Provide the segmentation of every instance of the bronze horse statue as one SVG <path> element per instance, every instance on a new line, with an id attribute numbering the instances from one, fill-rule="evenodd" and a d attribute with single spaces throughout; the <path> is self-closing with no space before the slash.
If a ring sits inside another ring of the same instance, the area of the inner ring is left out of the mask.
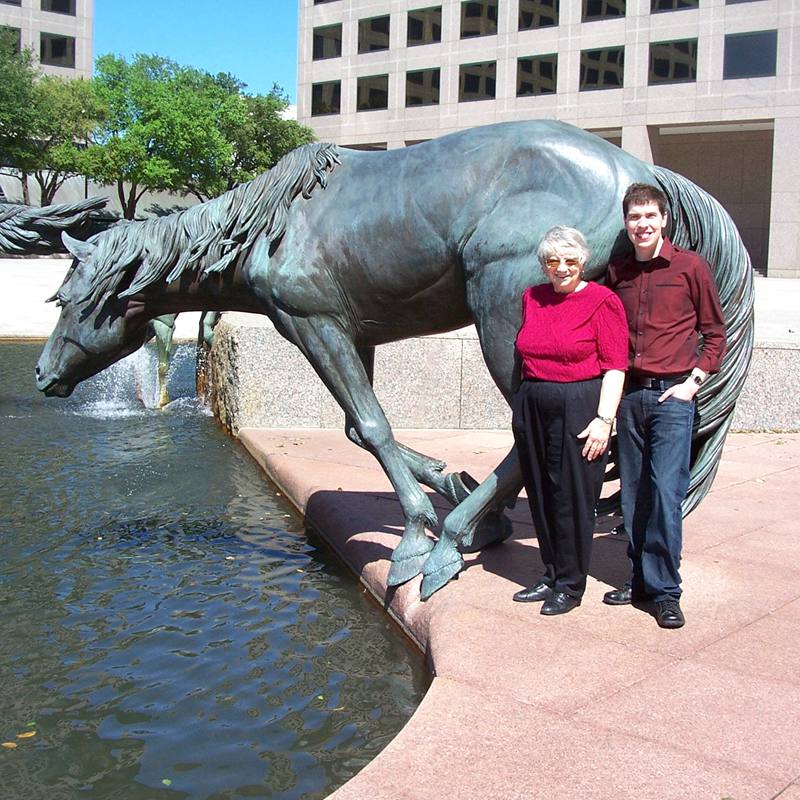
<path id="1" fill-rule="evenodd" d="M 61 203 L 40 207 L 11 203 L 0 203 L 0 252 L 15 255 L 49 254 L 65 251 L 60 234 L 65 231 L 78 235 L 88 235 L 111 224 L 115 219 L 113 215 L 101 213 L 107 202 L 106 198 L 94 197 L 70 204 Z"/>
<path id="2" fill-rule="evenodd" d="M 280 333 L 302 351 L 345 412 L 347 436 L 374 454 L 392 483 L 404 513 L 405 531 L 392 556 L 389 584 L 399 584 L 423 571 L 422 596 L 427 597 L 461 570 L 461 551 L 507 537 L 510 528 L 499 511 L 518 494 L 523 483 L 514 449 L 480 486 L 467 488 L 456 473 L 444 474 L 444 464 L 398 444 L 371 386 L 374 347 L 399 339 L 443 332 L 474 322 L 488 370 L 507 401 L 519 380 L 513 345 L 520 322 L 520 297 L 525 287 L 546 281 L 534 255 L 542 234 L 556 223 L 580 228 L 593 250 L 585 277 L 601 280 L 613 250 L 629 246 L 622 230 L 621 197 L 630 182 L 659 184 L 670 200 L 670 236 L 675 243 L 701 252 L 712 266 L 726 317 L 729 346 L 721 372 L 704 384 L 699 396 L 690 488 L 683 510 L 687 514 L 708 492 L 750 359 L 753 331 L 753 295 L 751 263 L 732 221 L 717 201 L 685 178 L 635 158 L 592 134 L 556 121 L 522 121 L 469 129 L 404 149 L 367 153 L 314 142 L 289 153 L 270 171 L 216 199 L 164 218 L 110 230 L 83 242 L 64 237 L 75 259 L 56 297 L 62 313 L 36 368 L 38 387 L 49 396 L 68 396 L 77 384 L 142 346 L 149 318 L 189 310 L 236 310 L 266 314 Z M 456 505 L 443 522 L 436 545 L 425 531 L 439 525 L 433 508 L 420 483 L 434 489 Z M 487 515 L 495 522 L 478 529 Z"/>

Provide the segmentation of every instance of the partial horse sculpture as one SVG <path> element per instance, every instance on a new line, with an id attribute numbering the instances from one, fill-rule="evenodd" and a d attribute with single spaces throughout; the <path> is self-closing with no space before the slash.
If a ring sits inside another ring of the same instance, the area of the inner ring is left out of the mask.
<path id="1" fill-rule="evenodd" d="M 94 233 L 92 226 L 104 228 L 116 218 L 110 215 L 101 215 L 97 213 L 106 206 L 107 198 L 94 197 L 70 204 L 57 204 L 41 207 L 18 204 L 0 203 L 0 252 L 16 255 L 37 254 L 47 254 L 65 251 L 61 238 L 61 233 L 66 231 L 76 235 Z"/>
<path id="2" fill-rule="evenodd" d="M 206 309 L 251 311 L 268 315 L 279 332 L 303 352 L 345 412 L 348 437 L 375 455 L 395 488 L 405 517 L 405 533 L 393 553 L 389 581 L 397 585 L 423 571 L 422 596 L 428 596 L 461 570 L 460 548 L 472 546 L 480 520 L 516 496 L 522 485 L 516 452 L 512 450 L 482 484 L 470 492 L 442 463 L 397 444 L 371 385 L 374 348 L 388 341 L 446 331 L 474 322 L 489 372 L 507 400 L 519 380 L 513 345 L 519 322 L 522 289 L 545 280 L 534 254 L 544 232 L 557 223 L 581 228 L 593 252 L 585 277 L 601 278 L 613 250 L 629 246 L 621 225 L 621 197 L 630 182 L 659 184 L 670 198 L 671 240 L 702 253 L 712 266 L 726 316 L 729 349 L 721 372 L 705 383 L 699 397 L 691 487 L 684 507 L 687 514 L 709 489 L 751 356 L 753 294 L 750 261 L 731 219 L 715 200 L 685 178 L 638 160 L 590 133 L 553 121 L 525 121 L 470 129 L 405 149 L 376 152 L 353 151 L 326 144 L 309 144 L 290 153 L 270 172 L 214 200 L 172 216 L 110 230 L 83 243 L 65 238 L 76 259 L 56 297 L 63 311 L 37 366 L 38 387 L 48 395 L 67 396 L 76 384 L 138 348 L 144 339 L 147 320 L 164 313 Z M 443 522 L 436 547 L 425 531 L 439 523 L 420 482 L 457 504 Z M 503 539 L 510 530 L 499 515 L 488 539 Z"/>
<path id="3" fill-rule="evenodd" d="M 150 321 L 149 327 L 156 344 L 158 388 L 158 407 L 162 408 L 169 403 L 169 397 L 167 380 L 171 358 L 174 350 L 173 339 L 178 313 L 158 316 Z M 197 357 L 196 378 L 198 386 L 198 394 L 205 394 L 206 390 L 205 360 L 207 351 L 213 343 L 213 331 L 220 317 L 220 313 L 215 311 L 204 311 L 200 317 L 197 340 Z"/>

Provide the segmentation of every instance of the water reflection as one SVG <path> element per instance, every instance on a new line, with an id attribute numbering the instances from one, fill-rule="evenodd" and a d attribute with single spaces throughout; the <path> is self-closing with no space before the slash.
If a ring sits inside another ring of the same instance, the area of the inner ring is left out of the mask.
<path id="1" fill-rule="evenodd" d="M 0 350 L 0 505 L 3 509 L 0 531 L 0 666 L 0 740 L 18 744 L 15 750 L 0 750 L 0 794 L 4 800 L 84 797 L 141 800 L 168 798 L 323 798 L 377 754 L 411 715 L 427 685 L 423 665 L 320 542 L 306 536 L 299 521 L 241 451 L 196 404 L 190 393 L 169 389 L 174 400 L 165 413 L 144 410 L 130 392 L 110 396 L 99 383 L 83 385 L 68 401 L 43 400 L 32 387 L 32 368 L 40 348 L 34 345 L 1 345 Z M 34 730 L 36 737 L 17 740 L 17 733 Z"/>

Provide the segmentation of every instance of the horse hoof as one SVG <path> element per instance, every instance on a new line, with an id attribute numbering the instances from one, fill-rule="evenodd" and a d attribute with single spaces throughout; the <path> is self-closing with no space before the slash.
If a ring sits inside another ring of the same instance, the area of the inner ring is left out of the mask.
<path id="1" fill-rule="evenodd" d="M 387 581 L 389 586 L 396 586 L 406 582 L 420 573 L 425 562 L 434 547 L 433 543 L 426 535 L 417 535 L 410 538 L 403 537 L 392 553 L 391 560 L 391 565 Z"/>
<path id="2" fill-rule="evenodd" d="M 428 571 L 430 565 L 426 563 L 426 570 L 423 571 L 423 578 L 420 589 L 420 596 L 422 600 L 426 600 L 437 591 L 444 586 L 454 577 L 458 575 L 463 566 L 463 561 L 459 555 L 458 559 L 445 564 L 433 571 Z"/>
<path id="3" fill-rule="evenodd" d="M 501 543 L 510 537 L 513 532 L 513 527 L 510 521 L 503 513 L 494 511 L 488 513 L 481 521 L 474 532 L 464 536 L 458 546 L 460 553 L 472 553 L 477 552 L 488 546 Z"/>
<path id="4" fill-rule="evenodd" d="M 479 484 L 469 473 L 464 471 L 448 473 L 445 477 L 445 485 L 448 491 L 449 498 L 454 505 L 458 505 L 471 494 Z"/>
<path id="5" fill-rule="evenodd" d="M 452 578 L 460 572 L 463 566 L 463 559 L 452 540 L 442 537 L 425 563 L 423 570 L 423 579 L 420 591 L 421 598 L 426 599 L 443 586 Z"/>
<path id="6" fill-rule="evenodd" d="M 387 586 L 398 586 L 410 580 L 421 573 L 424 564 L 427 558 L 427 553 L 421 555 L 412 557 L 405 558 L 399 561 L 392 560 L 387 579 Z"/>

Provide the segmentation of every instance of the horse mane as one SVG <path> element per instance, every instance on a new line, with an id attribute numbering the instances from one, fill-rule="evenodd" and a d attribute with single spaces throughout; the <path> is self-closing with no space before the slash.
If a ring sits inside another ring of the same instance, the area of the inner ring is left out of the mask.
<path id="1" fill-rule="evenodd" d="M 718 467 L 725 438 L 733 419 L 735 404 L 746 378 L 751 358 L 754 335 L 754 293 L 752 267 L 750 257 L 729 215 L 713 197 L 684 177 L 665 168 L 656 166 L 653 170 L 659 185 L 668 197 L 671 224 L 670 239 L 680 247 L 693 250 L 703 256 L 711 267 L 725 319 L 727 344 L 720 371 L 710 377 L 697 397 L 697 422 L 693 437 L 693 453 L 689 490 L 683 504 L 683 514 L 687 514 L 698 505 L 710 488 Z"/>
<path id="2" fill-rule="evenodd" d="M 99 197 L 93 197 L 70 204 L 61 203 L 40 207 L 18 204 L 0 203 L 0 252 L 17 254 L 63 252 L 63 245 L 59 237 L 61 231 L 79 227 L 88 222 L 93 212 L 97 212 L 106 205 L 107 199 Z"/>
<path id="3" fill-rule="evenodd" d="M 89 239 L 95 248 L 92 258 L 95 269 L 89 290 L 80 302 L 89 301 L 94 308 L 103 298 L 115 292 L 131 268 L 136 270 L 130 285 L 119 296 L 130 296 L 163 279 L 170 283 L 189 271 L 200 271 L 202 276 L 223 271 L 241 255 L 247 252 L 263 233 L 272 242 L 284 234 L 290 205 L 299 194 L 308 199 L 316 185 L 326 188 L 328 174 L 341 162 L 336 144 L 312 143 L 295 149 L 282 158 L 273 168 L 254 179 L 214 199 L 164 217 L 138 222 L 122 223 Z"/>

